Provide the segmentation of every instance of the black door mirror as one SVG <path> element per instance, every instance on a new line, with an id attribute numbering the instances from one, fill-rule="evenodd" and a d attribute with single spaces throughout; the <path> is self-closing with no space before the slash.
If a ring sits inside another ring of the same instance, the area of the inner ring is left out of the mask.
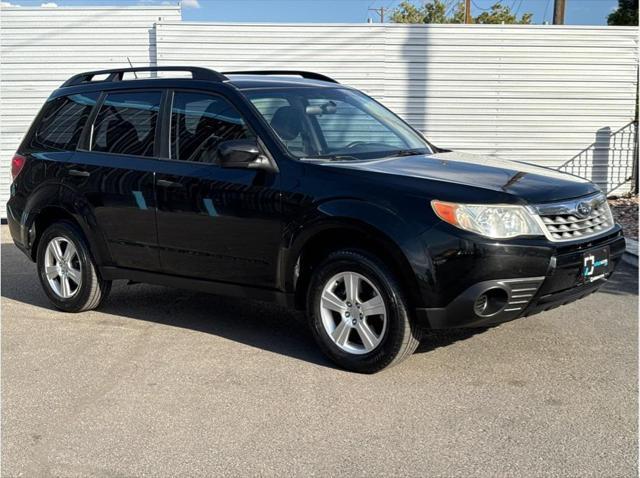
<path id="1" fill-rule="evenodd" d="M 220 161 L 220 166 L 226 168 L 255 169 L 273 169 L 267 157 L 263 155 L 257 142 L 255 139 L 243 139 L 239 140 L 231 140 L 225 141 L 220 144 L 218 149 Z"/>

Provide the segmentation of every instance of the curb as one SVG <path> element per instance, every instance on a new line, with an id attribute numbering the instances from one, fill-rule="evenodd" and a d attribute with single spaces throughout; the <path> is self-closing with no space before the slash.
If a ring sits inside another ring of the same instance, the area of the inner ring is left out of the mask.
<path id="1" fill-rule="evenodd" d="M 638 267 L 638 241 L 633 239 L 625 238 L 626 242 L 626 250 L 622 258 L 625 262 L 633 266 Z"/>

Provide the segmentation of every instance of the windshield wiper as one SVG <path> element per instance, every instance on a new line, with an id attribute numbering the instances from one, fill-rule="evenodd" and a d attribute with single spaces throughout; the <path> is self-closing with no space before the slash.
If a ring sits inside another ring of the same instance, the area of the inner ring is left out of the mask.
<path id="1" fill-rule="evenodd" d="M 334 156 L 325 156 L 309 157 L 299 158 L 302 160 L 326 160 L 330 161 L 351 160 L 362 160 L 362 158 L 358 158 L 354 156 L 344 155 L 336 155 Z"/>
<path id="2" fill-rule="evenodd" d="M 410 149 L 407 149 L 403 150 L 398 150 L 394 151 L 390 154 L 387 156 L 385 156 L 385 158 L 396 157 L 402 157 L 407 156 L 420 155 L 425 154 L 423 150 Z"/>
<path id="3" fill-rule="evenodd" d="M 359 158 L 354 156 L 348 155 L 325 155 L 310 157 L 300 158 L 303 160 L 326 160 L 330 161 L 351 160 L 365 161 L 370 160 L 384 159 L 396 157 L 419 155 L 425 154 L 425 150 L 413 149 L 405 149 L 403 150 L 397 150 L 393 151 L 386 155 L 372 158 Z"/>

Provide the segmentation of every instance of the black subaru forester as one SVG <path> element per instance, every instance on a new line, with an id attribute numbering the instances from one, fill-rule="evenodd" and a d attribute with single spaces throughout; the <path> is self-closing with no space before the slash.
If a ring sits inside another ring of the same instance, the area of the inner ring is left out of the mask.
<path id="1" fill-rule="evenodd" d="M 313 335 L 326 355 L 348 370 L 372 373 L 403 360 L 415 350 L 422 330 L 490 326 L 571 302 L 597 290 L 613 272 L 626 246 L 619 226 L 615 224 L 603 193 L 589 181 L 541 167 L 453 152 L 433 146 L 417 131 L 370 97 L 320 74 L 295 71 L 259 71 L 223 74 L 203 68 L 158 67 L 96 71 L 73 76 L 49 97 L 13 159 L 8 221 L 15 244 L 36 262 L 40 281 L 51 302 L 62 311 L 79 312 L 98 307 L 108 294 L 113 280 L 122 279 L 276 302 L 307 311 Z M 190 77 L 166 75 L 187 71 Z"/>

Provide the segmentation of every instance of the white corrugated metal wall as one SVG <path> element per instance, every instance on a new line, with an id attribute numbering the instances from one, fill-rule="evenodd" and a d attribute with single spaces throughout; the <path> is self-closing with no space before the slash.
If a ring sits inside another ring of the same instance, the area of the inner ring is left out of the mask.
<path id="1" fill-rule="evenodd" d="M 228 24 L 164 22 L 157 26 L 158 64 L 196 64 L 222 70 L 297 68 L 325 73 L 345 83 L 362 89 L 378 99 L 425 133 L 436 145 L 559 168 L 594 180 L 616 195 L 628 191 L 636 137 L 634 124 L 638 71 L 638 30 L 634 28 L 582 26 L 343 24 Z"/>
<path id="2" fill-rule="evenodd" d="M 127 67 L 129 58 L 134 65 L 147 65 L 156 63 L 155 23 L 164 20 L 181 20 L 181 12 L 179 7 L 108 7 L 48 8 L 0 7 L 0 217 L 5 217 L 5 205 L 8 198 L 10 179 L 10 160 L 32 120 L 50 93 L 73 74 L 88 70 L 113 67 Z"/>
<path id="3" fill-rule="evenodd" d="M 418 127 L 437 145 L 560 168 L 597 181 L 616 195 L 628 190 L 636 137 L 634 121 L 638 73 L 637 28 L 580 26 L 333 24 L 223 24 L 182 22 L 179 7 L 146 7 L 44 8 L 0 8 L 0 158 L 0 213 L 2 217 L 8 192 L 10 159 L 36 112 L 50 92 L 71 75 L 84 70 L 128 65 L 127 55 L 135 65 L 193 64 L 223 70 L 296 68 L 321 72 L 368 92 Z"/>

